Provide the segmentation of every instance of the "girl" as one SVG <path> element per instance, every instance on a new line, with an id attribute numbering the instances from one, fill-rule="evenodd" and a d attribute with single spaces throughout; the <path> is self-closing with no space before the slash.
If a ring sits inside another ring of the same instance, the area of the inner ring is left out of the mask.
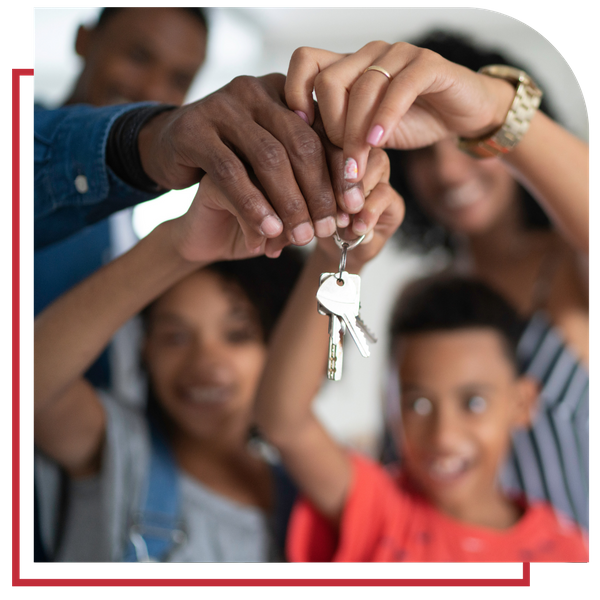
<path id="1" fill-rule="evenodd" d="M 214 260 L 242 258 L 250 254 L 237 219 L 226 210 L 215 210 L 224 203 L 211 181 L 205 176 L 188 214 L 160 225 L 132 249 L 88 278 L 41 313 L 35 323 L 35 443 L 40 452 L 67 475 L 66 501 L 58 529 L 43 515 L 54 514 L 50 506 L 42 507 L 42 527 L 58 561 L 162 560 L 175 561 L 261 561 L 281 559 L 286 516 L 291 504 L 288 481 L 250 441 L 252 425 L 252 402 L 266 356 L 268 334 L 298 271 L 299 259 L 285 252 L 275 261 L 259 257 L 243 262 L 211 264 Z M 82 375 L 122 323 L 151 303 L 144 312 L 146 327 L 143 355 L 150 386 L 148 415 L 130 410 L 89 385 Z M 389 176 L 389 163 L 383 151 L 373 156 L 364 185 L 366 194 Z M 384 185 L 382 193 L 374 194 L 365 205 L 374 226 L 394 191 Z M 44 473 L 40 473 L 42 503 L 49 504 L 53 498 Z M 275 240 L 272 253 L 279 255 L 285 239 Z"/>

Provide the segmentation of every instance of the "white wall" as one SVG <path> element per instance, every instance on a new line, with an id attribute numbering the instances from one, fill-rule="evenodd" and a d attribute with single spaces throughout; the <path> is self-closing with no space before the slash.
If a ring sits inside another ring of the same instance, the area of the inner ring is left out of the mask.
<path id="1" fill-rule="evenodd" d="M 495 12 L 479 9 L 287 9 L 217 8 L 210 10 L 211 30 L 207 63 L 192 87 L 189 100 L 197 99 L 217 89 L 239 74 L 260 75 L 274 71 L 285 72 L 293 49 L 303 45 L 321 47 L 340 52 L 350 52 L 375 39 L 389 41 L 409 40 L 434 27 L 442 27 L 471 34 L 475 40 L 514 56 L 532 70 L 541 86 L 547 93 L 564 124 L 580 137 L 587 139 L 588 127 L 584 102 L 571 69 L 554 47 L 533 29 L 514 19 Z M 403 280 L 417 273 L 421 267 L 419 261 L 400 260 L 390 249 L 365 271 L 363 279 L 363 313 L 366 321 L 381 338 L 370 359 L 363 359 L 348 339 L 343 382 L 337 383 L 326 382 L 317 406 L 318 413 L 336 437 L 370 447 L 370 439 L 379 431 L 381 424 L 379 393 L 385 373 L 386 342 L 385 329 L 388 308 L 395 290 Z M 48 104 L 59 104 L 66 96 L 79 68 L 79 62 L 72 49 L 77 25 L 95 18 L 97 9 L 36 9 L 35 98 Z M 152 228 L 157 221 L 183 212 L 193 197 L 187 192 L 174 198 L 172 194 L 142 206 L 136 212 L 136 221 L 142 234 Z"/>

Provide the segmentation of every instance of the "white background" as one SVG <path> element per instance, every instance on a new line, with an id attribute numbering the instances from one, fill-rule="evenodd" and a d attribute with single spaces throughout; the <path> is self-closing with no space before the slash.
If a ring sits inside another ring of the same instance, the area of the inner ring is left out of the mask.
<path id="1" fill-rule="evenodd" d="M 275 71 L 285 73 L 292 53 L 299 46 L 314 46 L 342 52 L 357 50 L 370 40 L 381 39 L 390 42 L 413 39 L 436 26 L 471 35 L 475 41 L 514 57 L 534 74 L 564 124 L 580 137 L 587 138 L 588 127 L 584 102 L 576 78 L 558 50 L 533 28 L 517 19 L 488 10 L 447 8 L 443 9 L 336 8 L 332 9 L 250 8 L 213 8 L 208 11 L 210 32 L 207 61 L 190 90 L 188 101 L 196 100 L 219 88 L 239 74 L 260 75 Z M 362 317 L 380 339 L 368 360 L 362 358 L 349 339 L 345 349 L 344 376 L 341 382 L 325 382 L 316 404 L 317 411 L 327 427 L 340 440 L 375 455 L 382 425 L 381 392 L 386 373 L 387 345 L 387 317 L 396 293 L 406 280 L 420 275 L 421 261 L 402 258 L 388 249 L 363 272 Z M 94 23 L 99 9 L 37 8 L 35 14 L 35 98 L 47 105 L 59 105 L 68 95 L 82 64 L 73 49 L 77 27 L 82 23 Z M 138 206 L 134 213 L 134 225 L 139 236 L 145 235 L 160 221 L 183 213 L 193 198 L 195 187 L 190 190 L 172 192 L 156 200 Z"/>

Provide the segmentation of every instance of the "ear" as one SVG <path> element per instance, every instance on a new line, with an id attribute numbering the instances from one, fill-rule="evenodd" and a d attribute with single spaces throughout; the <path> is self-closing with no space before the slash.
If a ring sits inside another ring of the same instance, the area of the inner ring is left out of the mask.
<path id="1" fill-rule="evenodd" d="M 520 376 L 516 383 L 515 411 L 514 426 L 516 427 L 527 428 L 531 427 L 537 411 L 538 398 L 540 391 L 539 384 L 532 378 L 528 376 Z"/>
<path id="2" fill-rule="evenodd" d="M 88 28 L 83 25 L 80 25 L 77 32 L 75 43 L 75 50 L 78 55 L 85 59 L 89 50 L 90 42 L 93 30 Z"/>

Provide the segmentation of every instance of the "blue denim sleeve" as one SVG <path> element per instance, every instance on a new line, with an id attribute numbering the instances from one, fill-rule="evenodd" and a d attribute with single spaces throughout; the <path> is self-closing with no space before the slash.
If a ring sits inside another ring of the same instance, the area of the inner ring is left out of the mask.
<path id="1" fill-rule="evenodd" d="M 159 195 L 140 191 L 128 185 L 114 174 L 105 161 L 105 151 L 110 129 L 116 119 L 126 111 L 153 103 L 148 102 L 104 107 L 95 107 L 88 105 L 72 105 L 53 110 L 35 107 L 34 118 L 34 242 L 36 250 L 57 241 L 122 209 L 153 198 Z"/>

